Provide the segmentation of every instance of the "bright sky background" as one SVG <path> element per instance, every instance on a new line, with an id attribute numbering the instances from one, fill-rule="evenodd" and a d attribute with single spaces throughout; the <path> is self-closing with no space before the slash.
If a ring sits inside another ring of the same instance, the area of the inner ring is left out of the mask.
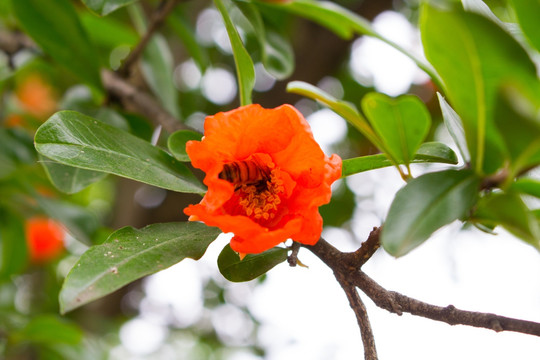
<path id="1" fill-rule="evenodd" d="M 237 306 L 247 305 L 261 324 L 259 340 L 268 351 L 267 360 L 331 360 L 363 359 L 362 343 L 356 320 L 343 292 L 329 269 L 307 250 L 302 249 L 298 258 L 310 268 L 290 268 L 285 262 L 270 271 L 266 282 L 257 286 L 253 283 L 228 283 L 217 271 L 216 258 L 229 239 L 223 235 L 209 247 L 201 262 L 185 261 L 146 279 L 140 316 L 126 323 L 121 332 L 122 345 L 112 351 L 112 359 L 201 359 L 193 339 L 178 337 L 164 346 L 168 333 L 165 325 L 173 319 L 178 327 L 187 326 L 202 318 L 215 327 L 222 338 L 231 348 L 226 358 L 230 360 L 254 360 L 260 358 L 236 347 L 248 343 L 251 330 L 250 322 Z M 465 310 L 488 312 L 540 322 L 540 255 L 535 249 L 501 231 L 499 236 L 486 235 L 477 230 L 461 231 L 459 223 L 455 223 L 403 258 L 395 259 L 379 250 L 363 269 L 384 287 L 423 301 L 441 306 L 452 305 Z M 449 325 L 409 315 L 398 316 L 378 308 L 365 296 L 361 295 L 368 308 L 380 359 L 448 360 L 452 359 L 537 360 L 540 355 L 540 339 L 527 335 Z M 346 180 L 360 200 L 351 227 L 355 236 L 340 229 L 326 229 L 323 236 L 342 251 L 354 251 L 373 227 L 381 224 L 395 193 L 403 184 L 395 170 L 390 168 L 355 175 Z M 360 38 L 352 47 L 350 67 L 358 81 L 375 86 L 377 90 L 394 96 L 406 92 L 412 82 L 422 82 L 427 79 L 413 63 L 377 40 Z M 217 68 L 200 75 L 193 63 L 185 63 L 178 69 L 180 82 L 191 88 L 202 86 L 204 95 L 216 103 L 225 103 L 237 90 L 230 70 Z M 397 12 L 384 12 L 374 22 L 374 28 L 411 51 L 421 51 L 418 32 Z M 319 110 L 308 117 L 316 138 L 327 151 L 346 131 L 344 120 L 329 110 Z M 201 306 L 203 285 L 209 278 L 225 286 L 228 304 L 211 312 Z M 200 41 L 222 39 L 219 26 L 215 26 L 215 13 L 208 9 L 197 23 L 201 33 L 214 34 Z M 205 90 L 205 82 L 214 83 L 219 76 L 224 86 Z M 430 169 L 418 165 L 412 169 L 415 175 Z M 210 94 L 211 89 L 226 89 L 228 94 Z M 227 52 L 226 43 L 220 40 L 221 47 Z"/>

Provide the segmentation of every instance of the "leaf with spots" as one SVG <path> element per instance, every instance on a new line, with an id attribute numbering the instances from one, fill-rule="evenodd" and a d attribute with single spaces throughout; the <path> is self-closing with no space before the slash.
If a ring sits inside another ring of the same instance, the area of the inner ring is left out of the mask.
<path id="1" fill-rule="evenodd" d="M 198 260 L 220 233 L 220 229 L 208 227 L 200 223 L 165 223 L 150 225 L 140 230 L 130 227 L 122 228 L 111 234 L 103 244 L 90 247 L 81 257 L 68 274 L 59 295 L 61 313 L 65 313 L 85 304 L 102 297 L 136 280 L 169 267 L 187 258 Z"/>
<path id="2" fill-rule="evenodd" d="M 98 171 L 117 175 L 173 191 L 192 193 L 205 193 L 205 188 L 197 179 L 186 166 L 161 149 L 127 132 L 75 111 L 62 111 L 55 114 L 44 123 L 37 131 L 35 137 L 35 147 L 39 153 L 59 163 L 83 169 Z"/>

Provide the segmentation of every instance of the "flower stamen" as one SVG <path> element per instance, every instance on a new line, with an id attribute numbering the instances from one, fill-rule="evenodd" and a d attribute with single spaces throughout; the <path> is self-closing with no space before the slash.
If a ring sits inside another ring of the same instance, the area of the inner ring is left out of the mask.
<path id="1" fill-rule="evenodd" d="M 281 202 L 280 193 L 284 192 L 283 180 L 279 179 L 278 170 L 272 168 L 269 178 L 263 183 L 242 184 L 237 191 L 241 199 L 239 203 L 246 215 L 258 220 L 264 219 L 265 220 L 274 219 L 278 210 L 278 206 Z"/>

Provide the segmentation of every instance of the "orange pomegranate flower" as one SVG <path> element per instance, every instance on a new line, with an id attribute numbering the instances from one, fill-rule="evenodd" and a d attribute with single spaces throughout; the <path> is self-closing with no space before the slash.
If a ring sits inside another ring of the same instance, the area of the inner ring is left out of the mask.
<path id="1" fill-rule="evenodd" d="M 209 188 L 200 204 L 188 206 L 184 211 L 191 221 L 202 221 L 208 225 L 218 227 L 224 232 L 232 232 L 231 248 L 240 253 L 260 253 L 288 239 L 311 245 L 317 243 L 322 230 L 322 220 L 317 207 L 329 202 L 331 197 L 331 184 L 341 176 L 341 158 L 335 154 L 328 158 L 314 140 L 310 127 L 300 112 L 290 105 L 283 105 L 274 109 L 265 109 L 255 104 L 207 117 L 205 123 L 205 135 L 201 141 L 189 141 L 185 147 L 194 167 L 201 169 L 206 173 L 204 182 Z"/>

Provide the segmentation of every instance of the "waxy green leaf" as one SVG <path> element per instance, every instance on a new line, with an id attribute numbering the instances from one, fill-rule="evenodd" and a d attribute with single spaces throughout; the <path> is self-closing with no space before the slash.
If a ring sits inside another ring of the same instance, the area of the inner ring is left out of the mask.
<path id="1" fill-rule="evenodd" d="M 384 150 L 384 146 L 379 138 L 375 133 L 368 122 L 359 112 L 355 105 L 345 101 L 339 100 L 322 90 L 310 84 L 300 81 L 292 81 L 287 84 L 287 91 L 293 93 L 301 95 L 321 102 L 342 117 L 357 129 L 370 141 L 381 150 Z"/>
<path id="2" fill-rule="evenodd" d="M 411 180 L 397 193 L 391 206 L 381 234 L 381 243 L 387 252 L 397 257 L 404 255 L 424 242 L 439 228 L 465 216 L 470 209 L 475 204 L 480 183 L 480 179 L 470 170 L 447 170 L 441 172 L 429 173 Z"/>
<path id="3" fill-rule="evenodd" d="M 229 15 L 227 8 L 224 3 L 225 0 L 213 0 L 224 21 L 231 45 L 235 61 L 236 67 L 241 105 L 247 105 L 252 103 L 252 93 L 255 81 L 255 74 L 253 62 L 243 43 L 235 26 Z"/>
<path id="4" fill-rule="evenodd" d="M 284 262 L 287 258 L 287 249 L 275 247 L 260 254 L 248 254 L 241 261 L 238 254 L 231 249 L 230 245 L 226 245 L 218 257 L 218 266 L 221 273 L 227 280 L 235 282 L 242 282 L 254 279 L 264 274 L 278 264 Z"/>
<path id="5" fill-rule="evenodd" d="M 198 260 L 220 233 L 220 229 L 208 227 L 200 223 L 167 223 L 150 225 L 140 230 L 129 227 L 122 228 L 111 234 L 103 244 L 91 247 L 85 252 L 71 270 L 66 278 L 60 293 L 60 311 L 65 313 L 94 300 L 102 297 L 144 276 L 155 273 L 171 266 L 186 258 Z"/>
<path id="6" fill-rule="evenodd" d="M 426 107 L 417 97 L 410 95 L 403 95 L 394 99 L 384 94 L 372 92 L 364 96 L 362 100 L 362 108 L 378 136 L 384 144 L 388 155 L 395 163 L 408 165 L 411 161 L 420 145 L 428 133 L 431 123 L 431 119 L 428 111 Z"/>
<path id="7" fill-rule="evenodd" d="M 533 47 L 538 51 L 540 51 L 540 28 L 538 24 L 540 17 L 540 2 L 528 0 L 510 0 L 509 2 L 513 8 L 517 17 L 520 26 L 525 36 Z"/>
<path id="8" fill-rule="evenodd" d="M 466 163 L 470 163 L 470 155 L 468 149 L 464 131 L 461 119 L 459 116 L 446 101 L 442 95 L 437 92 L 437 94 L 442 114 L 444 123 L 450 135 L 453 139 L 463 159 Z"/>
<path id="9" fill-rule="evenodd" d="M 536 108 L 528 102 L 525 96 L 515 89 L 508 87 L 503 87 L 498 95 L 495 110 L 495 124 L 501 135 L 504 145 L 505 152 L 509 159 L 510 178 L 514 177 L 521 172 L 540 164 L 540 108 Z"/>
<path id="10" fill-rule="evenodd" d="M 479 221 L 483 224 L 490 226 L 500 225 L 514 235 L 540 250 L 540 230 L 539 223 L 534 215 L 528 208 L 521 198 L 517 193 L 493 193 L 481 199 L 478 203 L 477 210 L 473 216 L 473 220 Z"/>
<path id="11" fill-rule="evenodd" d="M 100 15 L 106 15 L 122 7 L 130 4 L 139 0 L 81 0 L 85 5 L 93 11 Z"/>
<path id="12" fill-rule="evenodd" d="M 62 164 L 42 156 L 40 157 L 40 161 L 43 166 L 48 177 L 52 184 L 59 190 L 67 194 L 73 194 L 78 192 L 90 185 L 106 177 L 107 173 L 83 169 Z"/>
<path id="13" fill-rule="evenodd" d="M 100 171 L 121 176 L 173 191 L 193 193 L 204 193 L 205 189 L 186 166 L 176 160 L 166 152 L 135 136 L 97 120 L 73 111 L 63 111 L 55 114 L 38 129 L 35 136 L 35 145 L 37 150 L 45 156 L 63 164 L 90 170 Z"/>
<path id="14" fill-rule="evenodd" d="M 28 260 L 28 252 L 25 237 L 24 219 L 18 215 L 7 211 L 4 209 L 0 209 L 0 281 L 7 279 L 12 275 L 21 272 L 26 267 Z"/>
<path id="15" fill-rule="evenodd" d="M 91 44 L 80 22 L 72 2 L 68 0 L 45 1 L 39 0 L 12 0 L 13 9 L 18 20 L 25 30 L 45 52 L 60 64 L 64 66 L 94 89 L 100 91 L 102 88 L 99 71 L 99 63 L 95 48 Z"/>
<path id="16" fill-rule="evenodd" d="M 453 150 L 444 144 L 437 142 L 429 142 L 421 145 L 411 162 L 412 163 L 434 163 L 457 164 L 457 157 Z M 348 176 L 365 171 L 377 169 L 394 165 L 385 154 L 377 154 L 342 160 L 342 177 Z"/>
<path id="17" fill-rule="evenodd" d="M 445 83 L 445 94 L 453 107 L 462 119 L 473 168 L 478 174 L 495 172 L 502 164 L 502 143 L 493 121 L 496 96 L 499 86 L 504 82 L 518 83 L 537 98 L 540 91 L 535 66 L 519 43 L 509 34 L 490 20 L 474 13 L 467 13 L 460 10 L 445 11 L 424 3 L 421 19 L 421 27 L 422 41 L 427 58 L 433 65 Z M 451 28 L 452 37 L 448 35 Z"/>
<path id="18" fill-rule="evenodd" d="M 540 180 L 529 178 L 519 178 L 510 185 L 510 190 L 524 194 L 534 196 L 540 199 Z"/>
<path id="19" fill-rule="evenodd" d="M 294 69 L 294 52 L 289 41 L 277 31 L 268 24 L 264 23 L 258 8 L 253 3 L 237 2 L 236 4 L 250 23 L 258 42 L 261 53 L 261 61 L 265 68 L 271 75 L 280 80 L 287 78 L 291 75 Z"/>
<path id="20" fill-rule="evenodd" d="M 180 130 L 170 135 L 168 139 L 168 147 L 170 151 L 175 158 L 180 161 L 186 162 L 191 161 L 186 151 L 186 142 L 193 140 L 200 141 L 202 138 L 202 134 L 194 131 L 188 130 Z"/>

